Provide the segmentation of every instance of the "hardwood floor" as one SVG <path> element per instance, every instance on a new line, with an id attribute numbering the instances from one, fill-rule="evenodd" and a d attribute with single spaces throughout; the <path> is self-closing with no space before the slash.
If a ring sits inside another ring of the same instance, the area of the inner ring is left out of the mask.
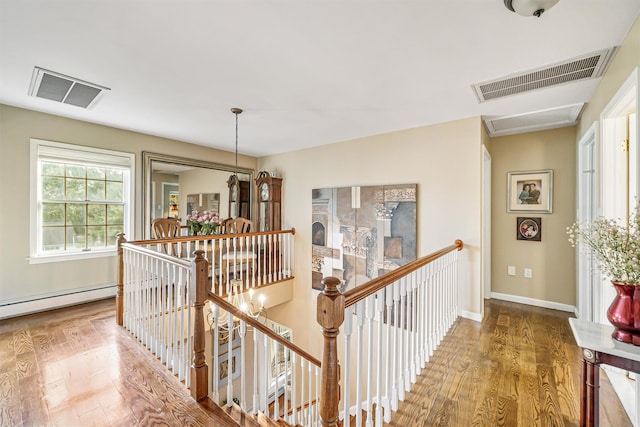
<path id="1" fill-rule="evenodd" d="M 0 426 L 234 426 L 232 418 L 215 406 L 198 404 L 190 398 L 188 390 L 127 332 L 116 325 L 114 317 L 115 302 L 111 299 L 49 312 L 0 321 Z M 570 331 L 565 313 L 493 300 L 487 304 L 484 324 L 461 319 L 457 322 L 439 348 L 416 385 L 391 421 L 394 426 L 509 426 L 576 426 L 578 421 L 579 401 L 579 353 Z M 601 426 L 631 426 L 604 375 L 601 375 Z M 218 421 L 211 421 L 210 414 L 216 414 Z"/>
<path id="2" fill-rule="evenodd" d="M 459 319 L 445 338 L 413 388 L 392 418 L 392 426 L 523 426 L 579 426 L 580 372 L 580 351 L 576 344 L 568 323 L 568 313 L 490 299 L 485 306 L 485 318 L 482 324 L 464 319 Z M 600 404 L 601 426 L 624 427 L 632 425 L 603 373 L 601 377 Z"/>
<path id="3" fill-rule="evenodd" d="M 110 299 L 49 312 L 0 321 L 0 426 L 59 426 L 63 427 L 88 426 L 238 426 L 225 420 L 213 423 L 208 413 L 216 408 L 207 409 L 191 399 L 187 389 L 126 331 L 115 324 L 115 301 Z"/>

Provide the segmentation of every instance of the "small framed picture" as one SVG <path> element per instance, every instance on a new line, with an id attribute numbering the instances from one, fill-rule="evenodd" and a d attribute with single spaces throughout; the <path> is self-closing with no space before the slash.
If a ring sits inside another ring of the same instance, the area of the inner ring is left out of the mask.
<path id="1" fill-rule="evenodd" d="M 518 212 L 552 213 L 553 174 L 552 170 L 507 172 L 507 212 L 511 213 Z"/>
<path id="2" fill-rule="evenodd" d="M 541 217 L 517 217 L 517 230 L 516 234 L 518 240 L 541 241 Z"/>
<path id="3" fill-rule="evenodd" d="M 229 357 L 229 353 L 220 356 L 218 360 L 219 365 L 218 368 L 218 387 L 221 387 L 227 384 L 230 376 L 232 381 L 236 379 L 240 376 L 239 363 L 240 365 L 240 350 L 239 348 L 231 352 L 231 357 Z"/>

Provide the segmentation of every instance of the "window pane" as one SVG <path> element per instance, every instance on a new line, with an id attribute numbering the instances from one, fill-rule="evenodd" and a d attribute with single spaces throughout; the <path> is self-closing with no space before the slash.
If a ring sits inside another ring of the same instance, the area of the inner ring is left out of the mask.
<path id="1" fill-rule="evenodd" d="M 107 226 L 107 246 L 116 246 L 117 244 L 117 235 L 124 232 L 123 227 L 123 225 L 117 225 L 115 226 Z"/>
<path id="2" fill-rule="evenodd" d="M 82 204 L 67 204 L 67 225 L 86 225 L 86 205 Z"/>
<path id="3" fill-rule="evenodd" d="M 67 250 L 81 250 L 86 248 L 86 228 L 83 226 L 66 226 L 67 246 Z"/>
<path id="4" fill-rule="evenodd" d="M 123 201 L 123 182 L 107 182 L 107 201 Z"/>
<path id="5" fill-rule="evenodd" d="M 42 174 L 44 175 L 55 176 L 63 177 L 64 175 L 64 165 L 59 163 L 53 163 L 43 162 L 42 165 Z"/>
<path id="6" fill-rule="evenodd" d="M 120 224 L 124 223 L 124 205 L 107 205 L 107 224 L 111 225 Z"/>
<path id="7" fill-rule="evenodd" d="M 43 227 L 42 231 L 43 235 L 43 251 L 49 251 L 64 250 L 64 227 Z"/>
<path id="8" fill-rule="evenodd" d="M 64 178 L 52 177 L 43 177 L 42 182 L 42 196 L 43 200 L 64 200 Z"/>
<path id="9" fill-rule="evenodd" d="M 89 226 L 87 228 L 88 242 L 87 247 L 106 247 L 106 226 Z"/>
<path id="10" fill-rule="evenodd" d="M 86 196 L 85 185 L 86 181 L 83 179 L 66 178 L 66 200 L 86 200 Z"/>
<path id="11" fill-rule="evenodd" d="M 89 180 L 88 179 L 87 184 L 88 199 L 94 201 L 105 201 L 105 181 Z"/>
<path id="12" fill-rule="evenodd" d="M 104 168 L 92 167 L 87 167 L 87 178 L 104 180 L 105 178 L 105 170 Z"/>
<path id="13" fill-rule="evenodd" d="M 92 225 L 106 225 L 106 205 L 102 204 L 88 204 L 87 207 L 87 224 Z"/>
<path id="14" fill-rule="evenodd" d="M 64 226 L 64 203 L 43 203 L 43 211 L 42 218 L 44 226 Z"/>
<path id="15" fill-rule="evenodd" d="M 86 176 L 86 168 L 85 166 L 75 165 L 65 165 L 66 167 L 66 177 L 85 178 Z"/>
<path id="16" fill-rule="evenodd" d="M 111 169 L 107 168 L 106 171 L 107 180 L 116 181 L 122 181 L 123 179 L 123 171 L 120 169 Z"/>

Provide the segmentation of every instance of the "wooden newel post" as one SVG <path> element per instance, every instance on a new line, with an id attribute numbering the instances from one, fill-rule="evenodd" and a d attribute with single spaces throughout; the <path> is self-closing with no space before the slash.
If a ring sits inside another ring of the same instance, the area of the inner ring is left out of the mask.
<path id="1" fill-rule="evenodd" d="M 123 302 L 124 272 L 124 266 L 123 251 L 122 244 L 127 242 L 122 232 L 117 235 L 117 253 L 118 257 L 117 276 L 116 310 L 116 321 L 118 325 L 123 326 L 123 313 L 124 309 L 123 305 L 124 301 Z"/>
<path id="2" fill-rule="evenodd" d="M 321 368 L 320 405 L 320 418 L 323 426 L 337 426 L 338 420 L 339 390 L 339 365 L 337 349 L 337 339 L 340 325 L 344 322 L 345 297 L 339 292 L 338 287 L 341 283 L 340 279 L 333 277 L 328 277 L 322 280 L 324 291 L 317 297 L 317 321 L 322 328 L 324 343 Z"/>
<path id="3" fill-rule="evenodd" d="M 205 352 L 205 323 L 203 310 L 207 292 L 209 264 L 204 257 L 204 251 L 198 250 L 194 252 L 195 257 L 192 262 L 192 267 L 195 267 L 195 285 L 191 290 L 192 293 L 191 298 L 192 299 L 195 313 L 194 318 L 193 361 L 190 374 L 190 386 L 191 396 L 196 400 L 200 400 L 204 398 L 208 395 L 208 367 L 206 363 Z"/>

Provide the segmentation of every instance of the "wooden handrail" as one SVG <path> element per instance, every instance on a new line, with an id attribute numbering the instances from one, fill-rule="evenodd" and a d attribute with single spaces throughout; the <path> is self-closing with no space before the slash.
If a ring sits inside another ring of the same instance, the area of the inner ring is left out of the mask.
<path id="1" fill-rule="evenodd" d="M 321 366 L 321 362 L 317 359 L 296 345 L 277 334 L 272 330 L 252 317 L 249 316 L 237 307 L 212 292 L 208 292 L 208 299 L 224 311 L 226 311 L 236 318 L 245 321 L 250 326 L 266 335 L 299 355 L 319 368 Z"/>
<path id="2" fill-rule="evenodd" d="M 454 244 L 434 252 L 417 260 L 396 269 L 381 276 L 377 277 L 362 285 L 348 291 L 344 293 L 345 301 L 345 308 L 355 304 L 360 301 L 384 288 L 390 284 L 427 264 L 428 264 L 454 250 L 462 250 L 464 245 L 462 240 L 457 239 Z"/>
<path id="3" fill-rule="evenodd" d="M 273 235 L 284 234 L 290 234 L 295 235 L 295 228 L 287 230 L 269 231 L 261 232 L 241 233 L 219 234 L 206 235 L 184 236 L 179 236 L 174 238 L 158 239 L 151 239 L 131 241 L 126 242 L 135 245 L 147 245 L 151 244 L 174 243 L 207 240 L 216 240 L 249 236 Z"/>

